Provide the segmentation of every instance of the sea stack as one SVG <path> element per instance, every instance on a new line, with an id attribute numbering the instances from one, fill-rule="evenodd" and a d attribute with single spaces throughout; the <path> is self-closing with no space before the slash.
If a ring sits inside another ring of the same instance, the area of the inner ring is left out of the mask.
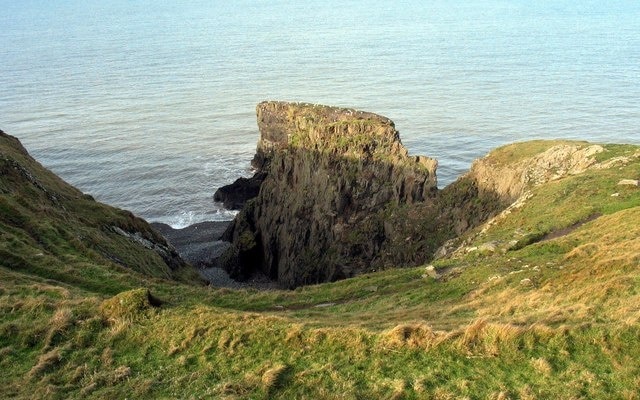
<path id="1" fill-rule="evenodd" d="M 257 105 L 257 117 L 260 137 L 253 163 L 263 178 L 257 197 L 248 200 L 223 237 L 233 245 L 218 261 L 234 278 L 244 279 L 258 269 L 285 287 L 293 288 L 302 285 L 336 280 L 374 269 L 383 263 L 385 256 L 384 248 L 393 230 L 384 224 L 395 209 L 404 205 L 425 202 L 437 194 L 436 160 L 421 156 L 409 156 L 392 121 L 376 114 L 348 109 L 302 103 L 264 102 Z"/>

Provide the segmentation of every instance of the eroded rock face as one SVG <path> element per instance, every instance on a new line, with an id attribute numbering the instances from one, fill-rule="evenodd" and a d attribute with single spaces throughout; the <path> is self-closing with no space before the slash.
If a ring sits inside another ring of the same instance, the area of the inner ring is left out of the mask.
<path id="1" fill-rule="evenodd" d="M 436 161 L 426 157 L 411 157 L 401 143 L 393 122 L 379 115 L 347 109 L 298 103 L 264 102 L 257 106 L 258 125 L 261 135 L 253 165 L 266 173 L 258 195 L 246 205 L 225 235 L 234 247 L 221 259 L 225 267 L 236 279 L 246 277 L 257 267 L 286 287 L 334 280 L 351 276 L 383 264 L 385 244 L 395 232 L 385 228 L 386 216 L 396 208 L 408 204 L 421 203 L 433 198 L 436 192 Z"/>
<path id="2" fill-rule="evenodd" d="M 475 161 L 466 176 L 472 176 L 482 190 L 496 193 L 501 196 L 514 201 L 523 194 L 526 188 L 539 185 L 571 175 L 578 174 L 597 164 L 596 155 L 604 151 L 602 145 L 571 142 L 559 142 L 545 150 L 530 156 L 524 156 L 516 160 L 509 160 L 513 153 L 524 152 L 526 155 L 527 146 L 536 150 L 538 143 L 546 147 L 550 141 L 534 141 L 523 144 L 511 144 L 495 150 L 485 157 Z"/>

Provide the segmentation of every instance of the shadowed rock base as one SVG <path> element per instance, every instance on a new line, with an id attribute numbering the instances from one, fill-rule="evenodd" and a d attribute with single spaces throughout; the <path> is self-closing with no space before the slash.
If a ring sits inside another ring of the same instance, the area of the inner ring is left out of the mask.
<path id="1" fill-rule="evenodd" d="M 195 266 L 201 266 L 209 263 L 223 252 L 229 244 L 220 240 L 221 235 L 229 225 L 231 221 L 210 221 L 195 224 L 181 229 L 175 229 L 166 224 L 160 223 L 151 223 L 152 227 L 164 236 L 167 241 L 173 246 L 184 260 Z"/>

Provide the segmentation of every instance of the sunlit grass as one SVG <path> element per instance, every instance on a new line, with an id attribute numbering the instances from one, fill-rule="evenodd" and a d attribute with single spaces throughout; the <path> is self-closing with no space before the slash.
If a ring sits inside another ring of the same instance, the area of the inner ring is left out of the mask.
<path id="1" fill-rule="evenodd" d="M 303 287 L 292 291 L 270 291 L 218 289 L 201 286 L 187 272 L 181 281 L 164 267 L 154 270 L 157 260 L 98 227 L 103 223 L 138 224 L 125 215 L 105 208 L 93 217 L 91 202 L 51 178 L 46 187 L 56 187 L 83 211 L 79 220 L 37 204 L 44 199 L 36 196 L 33 204 L 5 196 L 10 187 L 3 182 L 0 207 L 19 213 L 0 218 L 0 383 L 3 398 L 124 398 L 333 399 L 382 398 L 405 399 L 440 398 L 538 399 L 557 398 L 637 398 L 640 370 L 640 189 L 616 185 L 619 179 L 640 176 L 638 159 L 609 168 L 595 169 L 532 188 L 522 207 L 461 237 L 462 248 L 451 257 L 432 262 L 433 266 L 380 271 L 333 283 Z M 497 159 L 510 163 L 548 148 L 535 142 L 520 153 L 509 147 Z M 606 156 L 599 154 L 598 163 L 634 153 L 635 148 L 612 146 Z M 115 251 L 137 267 L 133 269 L 103 257 Z M 497 242 L 494 251 L 479 251 L 480 245 Z M 509 244 L 528 235 L 533 239 L 518 246 Z"/>

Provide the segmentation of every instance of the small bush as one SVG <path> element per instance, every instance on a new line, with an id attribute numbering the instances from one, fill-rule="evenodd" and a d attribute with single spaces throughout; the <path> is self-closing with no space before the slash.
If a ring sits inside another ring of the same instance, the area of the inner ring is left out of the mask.
<path id="1" fill-rule="evenodd" d="M 111 323 L 122 322 L 132 322 L 148 316 L 154 308 L 160 306 L 161 302 L 152 296 L 148 289 L 144 288 L 140 288 L 120 293 L 113 297 L 104 301 L 99 308 L 104 319 Z"/>

